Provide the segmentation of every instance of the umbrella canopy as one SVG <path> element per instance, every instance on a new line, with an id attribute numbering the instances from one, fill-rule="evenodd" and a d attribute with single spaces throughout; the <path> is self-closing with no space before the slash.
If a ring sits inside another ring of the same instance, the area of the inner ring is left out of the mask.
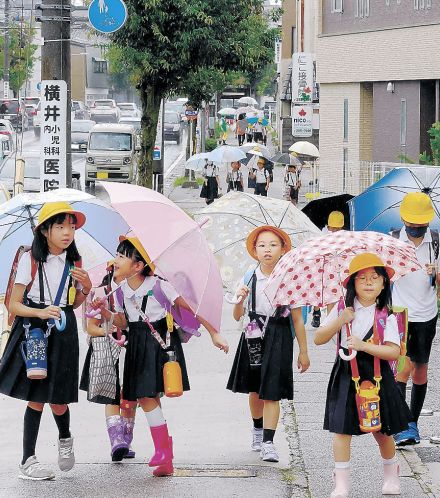
<path id="1" fill-rule="evenodd" d="M 290 202 L 274 198 L 257 196 L 239 192 L 230 192 L 196 214 L 195 219 L 201 221 L 208 220 L 203 225 L 202 229 L 215 256 L 220 269 L 224 286 L 231 291 L 235 291 L 236 285 L 249 268 L 254 268 L 257 264 L 249 255 L 246 249 L 245 243 L 248 233 L 256 227 L 263 225 L 270 225 L 279 227 L 288 233 L 294 246 L 298 246 L 306 240 L 320 234 L 319 229 L 299 210 Z"/>
<path id="2" fill-rule="evenodd" d="M 108 182 L 100 182 L 109 195 L 111 205 L 121 214 L 139 239 L 156 267 L 156 272 L 170 282 L 189 305 L 194 313 L 203 317 L 219 332 L 220 328 L 222 305 L 222 284 L 218 266 L 199 225 L 180 208 L 166 197 L 153 190 L 134 185 Z"/>
<path id="3" fill-rule="evenodd" d="M 302 165 L 300 160 L 296 157 L 287 153 L 283 153 L 279 152 L 278 153 L 271 157 L 270 160 L 274 163 L 278 163 L 287 165 L 291 165 L 300 166 Z"/>
<path id="4" fill-rule="evenodd" d="M 299 141 L 295 143 L 289 148 L 289 152 L 293 152 L 297 154 L 306 155 L 317 158 L 317 157 L 321 157 L 319 151 L 316 146 L 309 142 L 305 141 Z"/>
<path id="5" fill-rule="evenodd" d="M 254 98 L 248 96 L 242 97 L 236 101 L 241 105 L 258 106 L 258 103 Z"/>
<path id="6" fill-rule="evenodd" d="M 238 147 L 226 145 L 218 147 L 209 153 L 209 159 L 214 162 L 222 163 L 226 163 L 238 161 L 242 159 L 246 158 L 246 154 Z"/>
<path id="7" fill-rule="evenodd" d="M 83 267 L 87 270 L 104 263 L 114 257 L 118 244 L 118 235 L 124 234 L 129 231 L 129 226 L 122 216 L 106 203 L 89 194 L 73 189 L 60 189 L 45 193 L 25 193 L 14 196 L 11 200 L 0 205 L 0 260 L 2 264 L 2 270 L 0 274 L 0 294 L 4 294 L 7 286 L 10 269 L 17 250 L 22 245 L 31 245 L 33 238 L 33 228 L 37 223 L 38 215 L 44 203 L 48 202 L 67 201 L 77 210 L 85 214 L 87 219 L 85 225 L 76 231 L 75 241 L 82 258 Z"/>
<path id="8" fill-rule="evenodd" d="M 206 163 L 206 159 L 210 160 L 210 158 L 209 153 L 197 153 L 199 154 L 195 154 L 188 159 L 185 164 L 185 167 L 194 171 L 201 171 L 203 170 Z"/>
<path id="9" fill-rule="evenodd" d="M 399 209 L 401 201 L 406 194 L 412 192 L 422 192 L 429 195 L 434 206 L 435 218 L 430 224 L 430 228 L 440 229 L 440 168 L 429 166 L 425 168 L 396 168 L 349 202 L 352 230 L 373 230 L 378 232 L 387 233 L 402 226 Z"/>
<path id="10" fill-rule="evenodd" d="M 293 249 L 282 258 L 273 271 L 268 281 L 265 292 L 269 299 L 275 306 L 286 305 L 298 306 L 305 305 L 323 306 L 337 302 L 344 294 L 342 283 L 347 276 L 351 259 L 357 254 L 365 252 L 370 252 L 378 255 L 387 266 L 391 266 L 395 271 L 394 280 L 410 272 L 420 270 L 421 266 L 417 259 L 414 246 L 387 235 L 374 232 L 359 232 L 339 231 L 322 236 L 306 242 L 297 249 Z"/>
<path id="11" fill-rule="evenodd" d="M 247 155 L 262 157 L 268 160 L 269 161 L 271 161 L 271 154 L 270 154 L 265 150 L 259 146 L 256 146 L 248 151 L 247 150 Z"/>
<path id="12" fill-rule="evenodd" d="M 237 117 L 238 116 L 242 114 L 252 113 L 256 114 L 258 111 L 254 107 L 250 106 L 244 106 L 246 107 L 241 107 L 236 110 Z"/>
<path id="13" fill-rule="evenodd" d="M 247 153 L 249 150 L 253 149 L 258 148 L 267 155 L 271 156 L 270 155 L 270 152 L 267 146 L 264 145 L 256 142 L 248 142 L 239 147 L 241 148 L 240 149 Z"/>
<path id="14" fill-rule="evenodd" d="M 235 116 L 236 114 L 236 110 L 233 108 L 223 108 L 218 111 L 219 116 L 220 115 L 225 116 Z"/>
<path id="15" fill-rule="evenodd" d="M 348 230 L 350 227 L 350 218 L 349 207 L 347 202 L 354 197 L 349 194 L 343 194 L 334 196 L 321 198 L 313 200 L 307 204 L 302 210 L 312 221 L 316 225 L 321 229 L 325 227 L 327 224 L 329 214 L 333 211 L 341 211 L 344 215 L 344 222 L 345 220 L 344 228 Z"/>

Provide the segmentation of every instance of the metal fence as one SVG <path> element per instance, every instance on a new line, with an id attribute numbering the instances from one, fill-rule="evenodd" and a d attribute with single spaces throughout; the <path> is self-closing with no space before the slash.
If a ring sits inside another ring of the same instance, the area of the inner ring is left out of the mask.
<path id="1" fill-rule="evenodd" d="M 388 173 L 395 168 L 409 168 L 419 179 L 421 184 L 428 186 L 440 173 L 440 167 L 415 164 L 363 161 L 332 164 L 328 162 L 321 162 L 319 160 L 309 163 L 305 163 L 302 175 L 302 182 L 305 192 L 306 201 L 319 197 L 323 197 L 347 193 L 356 196 L 373 184 L 382 178 Z"/>

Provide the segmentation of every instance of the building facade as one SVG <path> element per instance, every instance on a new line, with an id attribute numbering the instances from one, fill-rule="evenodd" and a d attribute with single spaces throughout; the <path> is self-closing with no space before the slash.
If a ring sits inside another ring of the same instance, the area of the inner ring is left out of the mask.
<path id="1" fill-rule="evenodd" d="M 418 162 L 421 152 L 431 153 L 428 132 L 432 124 L 439 120 L 440 104 L 439 80 L 440 76 L 440 2 L 436 0 L 315 0 L 317 36 L 316 40 L 317 80 L 320 85 L 320 166 L 321 190 L 332 192 L 349 191 L 356 195 L 361 187 L 357 180 L 363 176 L 361 161 L 400 162 Z"/>

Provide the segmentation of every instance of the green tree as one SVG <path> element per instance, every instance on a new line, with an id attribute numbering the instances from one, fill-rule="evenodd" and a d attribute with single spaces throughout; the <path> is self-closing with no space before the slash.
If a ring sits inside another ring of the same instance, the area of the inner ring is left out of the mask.
<path id="1" fill-rule="evenodd" d="M 37 46 L 31 43 L 35 33 L 35 29 L 29 27 L 29 23 L 24 21 L 20 22 L 15 21 L 11 21 L 8 26 L 9 42 L 9 77 L 10 85 L 15 97 L 27 79 L 31 77 L 33 67 L 35 59 L 34 56 Z M 4 61 L 4 32 L 0 37 L 0 61 Z M 1 63 L 0 72 L 0 79 L 4 78 L 4 67 Z"/>
<path id="2" fill-rule="evenodd" d="M 142 151 L 139 172 L 139 184 L 150 187 L 152 183 L 152 151 L 154 146 L 160 101 L 171 94 L 183 94 L 188 96 L 194 105 L 198 106 L 202 100 L 208 100 L 232 71 L 258 70 L 273 59 L 273 49 L 278 30 L 270 28 L 263 14 L 263 0 L 126 0 L 128 19 L 123 28 L 112 35 L 112 62 L 123 72 L 129 72 L 140 94 L 142 105 Z"/>
<path id="3" fill-rule="evenodd" d="M 432 153 L 432 159 L 425 150 L 422 155 L 421 153 L 419 159 L 422 164 L 434 165 L 439 166 L 440 164 L 440 122 L 435 122 L 432 126 L 428 131 L 430 137 L 430 141 Z"/>

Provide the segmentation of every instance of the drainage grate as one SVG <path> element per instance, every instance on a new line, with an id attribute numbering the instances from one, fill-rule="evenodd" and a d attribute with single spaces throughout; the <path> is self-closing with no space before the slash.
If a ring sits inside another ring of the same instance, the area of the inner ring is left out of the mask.
<path id="1" fill-rule="evenodd" d="M 173 477 L 182 477 L 211 478 L 215 477 L 220 478 L 249 478 L 256 477 L 257 475 L 256 471 L 245 469 L 236 469 L 214 468 L 175 468 L 174 472 Z"/>

